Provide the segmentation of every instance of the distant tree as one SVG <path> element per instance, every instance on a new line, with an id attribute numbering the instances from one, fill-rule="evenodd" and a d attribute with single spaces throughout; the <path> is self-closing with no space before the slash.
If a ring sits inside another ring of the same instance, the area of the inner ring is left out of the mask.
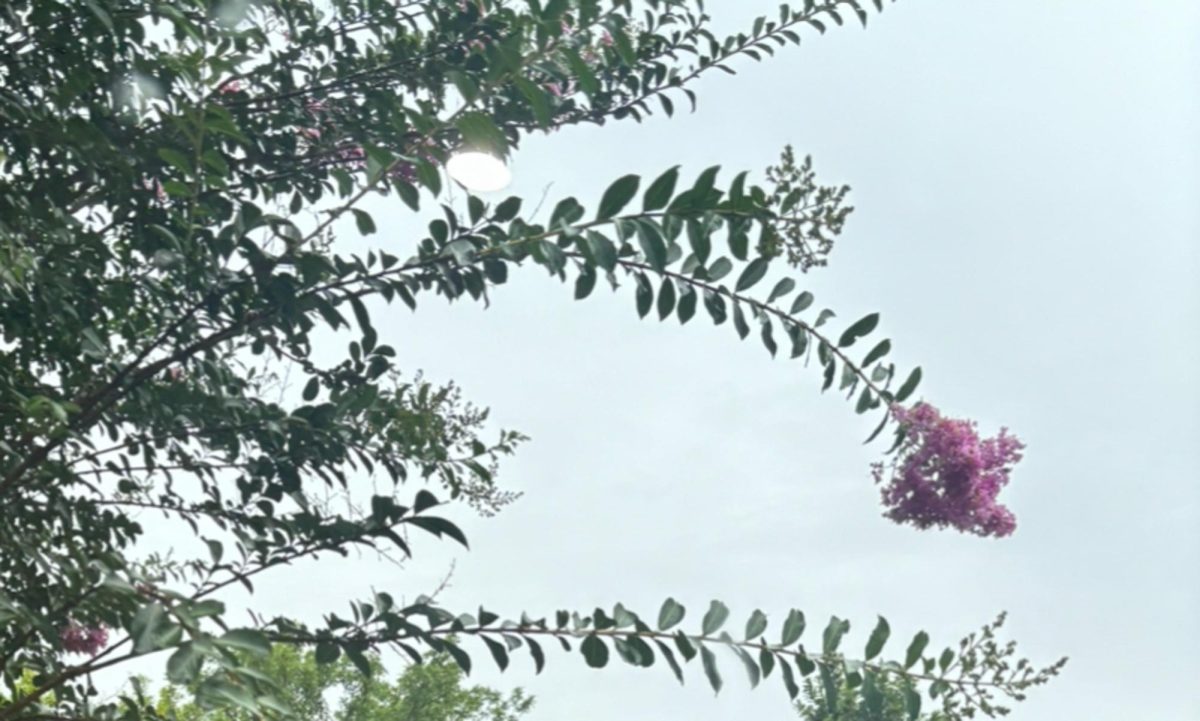
<path id="1" fill-rule="evenodd" d="M 303 721 L 518 721 L 533 707 L 533 699 L 518 689 L 506 695 L 492 688 L 464 685 L 464 673 L 447 655 L 431 654 L 419 664 L 409 665 L 391 682 L 377 655 L 368 656 L 373 672 L 366 676 L 345 658 L 331 664 L 318 664 L 313 652 L 286 645 L 275 645 L 268 656 L 248 659 L 248 667 L 261 672 L 275 685 L 277 699 Z M 181 694 L 180 687 L 168 685 L 159 691 L 155 704 L 159 715 L 184 721 L 251 721 L 257 717 L 248 710 L 232 707 L 204 708 Z"/>

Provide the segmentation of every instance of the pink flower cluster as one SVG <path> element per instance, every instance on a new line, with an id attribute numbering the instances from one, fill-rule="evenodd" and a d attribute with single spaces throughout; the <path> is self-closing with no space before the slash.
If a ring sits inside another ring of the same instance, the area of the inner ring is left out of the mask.
<path id="1" fill-rule="evenodd" d="M 973 421 L 944 418 L 936 408 L 926 403 L 919 403 L 910 409 L 894 406 L 892 412 L 907 434 L 890 469 L 892 474 L 880 492 L 888 510 L 885 515 L 898 523 L 910 523 L 922 529 L 949 526 L 981 536 L 1008 536 L 1015 530 L 1015 518 L 1009 509 L 997 502 L 997 495 L 1008 482 L 1012 466 L 1022 458 L 1023 443 L 1004 429 L 994 438 L 980 439 Z M 876 483 L 884 483 L 885 465 L 879 462 L 871 467 Z"/>
<path id="2" fill-rule="evenodd" d="M 104 648 L 108 641 L 108 633 L 104 628 L 85 626 L 72 620 L 60 630 L 59 637 L 63 648 L 68 652 L 94 656 Z"/>

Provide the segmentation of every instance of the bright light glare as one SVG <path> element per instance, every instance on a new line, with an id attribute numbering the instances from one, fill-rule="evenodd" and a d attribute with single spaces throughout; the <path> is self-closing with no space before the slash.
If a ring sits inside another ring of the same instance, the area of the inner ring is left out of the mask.
<path id="1" fill-rule="evenodd" d="M 488 153 L 473 151 L 455 153 L 448 161 L 446 166 L 449 176 L 471 191 L 478 192 L 491 192 L 498 191 L 508 186 L 512 178 L 511 173 L 502 160 Z"/>

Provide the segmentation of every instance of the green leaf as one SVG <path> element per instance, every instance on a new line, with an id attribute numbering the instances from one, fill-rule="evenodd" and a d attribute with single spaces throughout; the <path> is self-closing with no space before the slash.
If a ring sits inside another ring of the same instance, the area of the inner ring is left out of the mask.
<path id="1" fill-rule="evenodd" d="M 577 222 L 584 216 L 586 212 L 582 205 L 573 197 L 568 197 L 557 203 L 551 214 L 548 226 L 553 229 L 563 226 L 569 226 Z"/>
<path id="2" fill-rule="evenodd" d="M 584 299 L 591 293 L 595 286 L 598 276 L 595 270 L 592 266 L 585 266 L 580 269 L 579 275 L 576 279 L 574 297 L 578 300 Z"/>
<path id="3" fill-rule="evenodd" d="M 591 68 L 574 49 L 565 48 L 561 51 L 567 58 L 571 73 L 577 82 L 581 91 L 590 96 L 598 92 L 599 88 L 596 77 Z"/>
<path id="4" fill-rule="evenodd" d="M 791 667 L 787 664 L 785 660 L 781 660 L 779 664 L 782 679 L 790 699 L 795 699 L 799 693 L 800 689 L 795 680 Z"/>
<path id="5" fill-rule="evenodd" d="M 657 303 L 657 307 L 660 320 L 664 320 L 673 313 L 675 307 L 676 299 L 675 285 L 670 278 L 665 278 L 662 282 L 659 292 Z"/>
<path id="6" fill-rule="evenodd" d="M 826 628 L 823 635 L 823 649 L 825 654 L 831 654 L 835 652 L 843 636 L 849 631 L 850 625 L 849 621 L 833 616 Z"/>
<path id="7" fill-rule="evenodd" d="M 686 225 L 689 244 L 698 263 L 702 266 L 706 263 L 711 253 L 711 235 L 707 226 L 693 218 L 688 218 Z M 733 266 L 730 262 L 730 271 Z M 728 263 L 727 259 L 721 259 Z"/>
<path id="8" fill-rule="evenodd" d="M 655 640 L 655 643 L 658 647 L 661 654 L 676 677 L 678 681 L 682 684 L 684 680 L 682 671 L 670 647 L 661 641 Z"/>
<path id="9" fill-rule="evenodd" d="M 799 313 L 810 307 L 814 300 L 814 296 L 809 291 L 804 291 L 796 297 L 789 312 L 794 315 Z"/>
<path id="10" fill-rule="evenodd" d="M 727 319 L 724 299 L 717 293 L 706 290 L 704 293 L 704 301 L 706 309 L 709 313 L 715 325 L 719 325 Z"/>
<path id="11" fill-rule="evenodd" d="M 187 684 L 195 681 L 200 670 L 203 657 L 198 651 L 193 643 L 187 642 L 180 646 L 167 660 L 167 676 L 170 681 L 179 684 Z"/>
<path id="12" fill-rule="evenodd" d="M 184 154 L 171 148 L 164 147 L 158 149 L 157 153 L 160 158 L 167 163 L 186 175 L 190 174 L 192 170 L 190 162 Z"/>
<path id="13" fill-rule="evenodd" d="M 748 335 L 750 331 L 741 308 L 741 304 L 735 301 L 733 304 L 733 323 L 736 331 L 741 339 L 745 339 Z"/>
<path id="14" fill-rule="evenodd" d="M 354 224 L 359 227 L 359 233 L 363 235 L 370 235 L 376 231 L 376 227 L 374 227 L 374 220 L 370 217 L 365 210 L 360 210 L 356 208 L 349 209 L 354 215 Z"/>
<path id="15" fill-rule="evenodd" d="M 597 220 L 605 220 L 613 217 L 624 208 L 637 192 L 640 181 L 640 177 L 634 174 L 630 174 L 622 177 L 612 183 L 602 196 L 597 215 Z"/>
<path id="16" fill-rule="evenodd" d="M 504 223 L 509 221 L 516 217 L 520 210 L 522 203 L 522 198 L 515 196 L 511 196 L 497 205 L 492 214 L 492 221 L 498 223 Z"/>
<path id="17" fill-rule="evenodd" d="M 251 629 L 232 629 L 216 640 L 217 644 L 260 655 L 264 655 L 270 653 L 271 645 L 264 633 Z"/>
<path id="18" fill-rule="evenodd" d="M 114 23 L 109 13 L 94 0 L 84 0 L 85 4 L 88 8 L 105 26 L 110 33 L 115 31 Z"/>
<path id="19" fill-rule="evenodd" d="M 796 643 L 802 635 L 806 625 L 804 613 L 799 610 L 793 609 L 789 613 L 782 627 L 781 640 L 781 645 L 786 647 Z"/>
<path id="20" fill-rule="evenodd" d="M 905 661 L 905 669 L 910 668 L 921 658 L 923 653 L 929 642 L 929 637 L 926 632 L 922 631 L 915 635 L 906 652 Z"/>
<path id="21" fill-rule="evenodd" d="M 890 340 L 886 339 L 879 343 L 870 351 L 864 359 L 861 365 L 864 369 L 883 357 L 890 351 L 891 347 Z"/>
<path id="22" fill-rule="evenodd" d="M 488 258 L 483 261 L 483 267 L 484 273 L 490 282 L 497 285 L 503 284 L 507 281 L 508 273 L 507 263 L 503 261 L 492 258 Z"/>
<path id="23" fill-rule="evenodd" d="M 653 303 L 654 295 L 653 289 L 647 277 L 643 274 L 639 273 L 635 278 L 637 286 L 635 293 L 636 307 L 640 318 L 644 318 L 648 314 Z"/>
<path id="24" fill-rule="evenodd" d="M 677 647 L 687 663 L 696 656 L 696 650 L 694 645 L 690 639 L 681 631 L 673 635 Z"/>
<path id="25" fill-rule="evenodd" d="M 665 172 L 652 182 L 645 192 L 643 199 L 643 212 L 650 212 L 662 209 L 670 202 L 679 176 L 679 166 L 674 166 Z"/>
<path id="26" fill-rule="evenodd" d="M 314 400 L 318 395 L 320 388 L 320 378 L 313 376 L 306 384 L 302 393 L 303 400 L 308 401 Z"/>
<path id="27" fill-rule="evenodd" d="M 317 663 L 323 665 L 335 662 L 341 656 L 341 649 L 339 645 L 330 641 L 321 641 L 317 643 L 315 650 L 315 659 Z"/>
<path id="28" fill-rule="evenodd" d="M 372 669 L 369 661 L 361 649 L 354 646 L 349 645 L 344 648 L 346 656 L 361 674 L 368 677 L 372 675 Z"/>
<path id="29" fill-rule="evenodd" d="M 504 671 L 508 667 L 509 659 L 505 645 L 486 636 L 479 636 L 484 642 L 497 665 L 500 671 Z"/>
<path id="30" fill-rule="evenodd" d="M 543 88 L 522 76 L 518 75 L 513 81 L 519 90 L 529 102 L 535 119 L 539 125 L 544 128 L 550 125 L 552 114 L 551 100 L 549 95 Z"/>
<path id="31" fill-rule="evenodd" d="M 470 656 L 456 644 L 452 643 L 446 643 L 443 648 L 452 658 L 464 674 L 470 674 L 472 666 Z"/>
<path id="32" fill-rule="evenodd" d="M 796 285 L 795 281 L 791 278 L 782 278 L 776 285 L 767 298 L 766 303 L 771 304 L 777 299 L 787 295 L 795 289 Z"/>
<path id="33" fill-rule="evenodd" d="M 657 272 L 662 273 L 667 263 L 667 247 L 657 227 L 650 223 L 642 222 L 637 224 L 637 233 L 639 245 L 649 265 Z"/>
<path id="34" fill-rule="evenodd" d="M 865 655 L 865 660 L 870 660 L 879 655 L 890 634 L 890 628 L 888 622 L 880 615 L 876 626 L 870 635 L 866 646 Z"/>
<path id="35" fill-rule="evenodd" d="M 714 261 L 707 271 L 708 278 L 712 281 L 718 281 L 732 271 L 733 265 L 729 258 L 722 257 Z"/>
<path id="36" fill-rule="evenodd" d="M 898 403 L 905 401 L 916 389 L 921 379 L 922 372 L 920 367 L 916 367 L 901 386 L 896 395 L 895 400 Z"/>
<path id="37" fill-rule="evenodd" d="M 807 348 L 808 339 L 807 334 L 803 327 L 798 324 L 785 324 L 786 330 L 792 341 L 792 350 L 790 357 L 795 358 L 803 356 Z"/>
<path id="38" fill-rule="evenodd" d="M 754 259 L 744 270 L 738 279 L 736 285 L 736 290 L 739 292 L 747 290 L 752 287 L 762 279 L 765 275 L 769 265 L 769 260 L 760 257 Z"/>
<path id="39" fill-rule="evenodd" d="M 764 679 L 769 677 L 775 666 L 775 657 L 765 646 L 760 650 L 759 659 L 759 665 L 761 666 L 762 676 Z"/>
<path id="40" fill-rule="evenodd" d="M 464 144 L 476 150 L 492 153 L 502 157 L 508 153 L 508 142 L 505 135 L 488 114 L 476 111 L 466 112 L 454 124 L 463 137 Z"/>
<path id="41" fill-rule="evenodd" d="M 751 688 L 755 688 L 759 684 L 761 677 L 761 672 L 754 660 L 745 650 L 737 646 L 731 646 L 735 653 L 743 663 L 746 669 L 750 683 Z"/>
<path id="42" fill-rule="evenodd" d="M 851 345 L 859 338 L 868 334 L 877 326 L 879 318 L 879 313 L 873 313 L 864 317 L 852 325 L 843 333 L 838 342 L 838 347 L 847 347 Z"/>
<path id="43" fill-rule="evenodd" d="M 447 78 L 451 80 L 462 97 L 466 102 L 470 103 L 475 101 L 479 94 L 478 86 L 469 76 L 459 71 L 450 71 L 446 73 Z"/>
<path id="44" fill-rule="evenodd" d="M 764 345 L 774 359 L 777 352 L 777 345 L 773 337 L 772 330 L 773 326 L 768 317 L 764 318 L 761 327 L 761 338 Z"/>
<path id="45" fill-rule="evenodd" d="M 681 324 L 685 324 L 694 316 L 697 302 L 697 294 L 692 286 L 686 285 L 680 289 L 680 296 L 677 305 L 677 314 Z"/>
<path id="46" fill-rule="evenodd" d="M 623 660 L 631 665 L 642 667 L 652 666 L 654 662 L 654 656 L 652 648 L 643 640 L 634 635 L 629 637 L 614 639 L 614 646 Z"/>
<path id="47" fill-rule="evenodd" d="M 729 609 L 724 604 L 717 600 L 713 600 L 702 622 L 702 631 L 703 635 L 708 636 L 716 632 L 722 626 L 729 616 Z"/>
<path id="48" fill-rule="evenodd" d="M 545 664 L 545 657 L 544 652 L 539 644 L 531 638 L 525 638 L 525 642 L 528 646 L 530 653 L 535 665 L 535 674 L 540 674 L 544 668 Z"/>
<path id="49" fill-rule="evenodd" d="M 745 640 L 749 641 L 763 634 L 767 628 L 768 622 L 766 615 L 760 610 L 755 610 L 752 614 L 747 623 L 745 634 Z"/>
<path id="50" fill-rule="evenodd" d="M 840 696 L 837 681 L 832 670 L 828 664 L 822 664 L 820 667 L 820 675 L 823 687 L 823 694 L 827 710 L 832 714 L 837 714 L 838 701 Z"/>
<path id="51" fill-rule="evenodd" d="M 144 606 L 138 610 L 131 622 L 129 632 L 134 641 L 133 652 L 139 654 L 150 652 L 163 647 L 161 643 L 161 633 L 164 627 L 169 625 L 164 606 L 160 603 L 154 602 Z"/>
<path id="52" fill-rule="evenodd" d="M 808 676 L 816 669 L 816 665 L 803 651 L 796 656 L 796 664 L 798 669 L 803 676 Z"/>
<path id="53" fill-rule="evenodd" d="M 719 693 L 722 686 L 722 680 L 718 671 L 714 654 L 707 647 L 702 645 L 700 648 L 700 652 L 703 668 L 706 676 L 715 693 Z"/>
<path id="54" fill-rule="evenodd" d="M 588 232 L 585 241 L 588 253 L 598 266 L 610 273 L 615 269 L 618 257 L 616 247 L 607 237 L 595 232 Z"/>
<path id="55" fill-rule="evenodd" d="M 876 678 L 876 674 L 872 672 L 868 672 L 864 674 L 864 681 L 862 693 L 866 706 L 866 710 L 871 714 L 873 718 L 878 718 L 882 713 L 884 698 L 877 684 Z"/>
<path id="56" fill-rule="evenodd" d="M 856 413 L 860 414 L 864 413 L 874 405 L 875 397 L 871 392 L 870 387 L 864 387 L 855 408 Z"/>
<path id="57" fill-rule="evenodd" d="M 607 664 L 609 656 L 609 651 L 605 643 L 593 633 L 585 638 L 580 647 L 583 655 L 588 666 L 595 668 L 602 668 Z"/>
<path id="58" fill-rule="evenodd" d="M 714 186 L 716 177 L 720 170 L 720 165 L 708 167 L 701 172 L 693 186 L 690 190 L 698 202 L 703 202 L 706 197 L 712 190 Z"/>
<path id="59" fill-rule="evenodd" d="M 685 615 L 685 608 L 673 598 L 667 598 L 664 602 L 660 610 L 658 618 L 658 629 L 665 632 L 682 621 Z"/>
<path id="60" fill-rule="evenodd" d="M 909 686 L 904 689 L 905 708 L 909 721 L 918 721 L 921 710 L 921 695 L 913 687 Z"/>

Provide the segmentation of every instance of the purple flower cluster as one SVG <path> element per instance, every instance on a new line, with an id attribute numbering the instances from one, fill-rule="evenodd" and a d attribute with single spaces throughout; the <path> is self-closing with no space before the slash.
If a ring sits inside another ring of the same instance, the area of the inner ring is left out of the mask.
<path id="1" fill-rule="evenodd" d="M 909 410 L 896 405 L 891 411 L 905 431 L 905 438 L 890 469 L 891 475 L 882 489 L 882 499 L 888 510 L 885 515 L 898 523 L 910 523 L 920 528 L 952 526 L 962 531 L 982 536 L 1008 536 L 1016 526 L 1014 515 L 996 500 L 1000 491 L 1008 482 L 1012 466 L 1022 458 L 1023 443 L 1004 429 L 994 438 L 980 439 L 973 421 L 944 418 L 934 406 L 920 402 Z M 885 468 L 883 462 L 871 466 L 876 483 L 884 483 Z"/>
<path id="2" fill-rule="evenodd" d="M 62 646 L 68 652 L 94 656 L 104 648 L 108 641 L 108 633 L 104 628 L 86 626 L 72 620 L 61 629 L 59 635 Z"/>

